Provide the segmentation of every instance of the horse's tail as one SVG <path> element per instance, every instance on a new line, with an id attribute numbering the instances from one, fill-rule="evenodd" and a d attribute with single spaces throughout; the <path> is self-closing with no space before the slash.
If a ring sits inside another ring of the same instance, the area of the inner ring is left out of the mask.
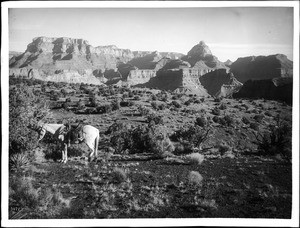
<path id="1" fill-rule="evenodd" d="M 97 158 L 98 155 L 98 146 L 100 137 L 99 132 L 98 130 L 98 133 L 95 139 L 95 144 L 94 153 Z"/>

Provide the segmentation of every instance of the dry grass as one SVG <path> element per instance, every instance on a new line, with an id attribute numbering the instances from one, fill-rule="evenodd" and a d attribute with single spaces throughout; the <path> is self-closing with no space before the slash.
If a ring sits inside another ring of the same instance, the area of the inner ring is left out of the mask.
<path id="1" fill-rule="evenodd" d="M 204 155 L 203 155 L 199 153 L 193 153 L 186 156 L 186 157 L 188 161 L 192 164 L 201 165 L 204 160 Z"/>
<path id="2" fill-rule="evenodd" d="M 201 174 L 199 172 L 195 171 L 190 171 L 189 175 L 188 176 L 188 182 L 193 185 L 201 185 L 203 180 L 203 178 Z"/>

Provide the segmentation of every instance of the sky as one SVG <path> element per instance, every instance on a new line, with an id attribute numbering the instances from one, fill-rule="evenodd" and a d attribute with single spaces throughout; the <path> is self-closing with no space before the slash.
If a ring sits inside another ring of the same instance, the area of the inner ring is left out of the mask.
<path id="1" fill-rule="evenodd" d="M 120 48 L 129 49 L 133 51 L 166 51 L 179 52 L 185 54 L 194 46 L 202 40 L 208 45 L 214 55 L 222 61 L 230 60 L 234 61 L 239 57 L 276 54 L 278 53 L 287 55 L 289 59 L 293 60 L 293 7 L 246 7 L 206 8 L 194 7 L 192 8 L 13 8 L 9 9 L 9 50 L 23 52 L 34 37 L 44 36 L 51 37 L 60 37 L 81 38 L 86 40 L 93 46 L 115 45 Z"/>

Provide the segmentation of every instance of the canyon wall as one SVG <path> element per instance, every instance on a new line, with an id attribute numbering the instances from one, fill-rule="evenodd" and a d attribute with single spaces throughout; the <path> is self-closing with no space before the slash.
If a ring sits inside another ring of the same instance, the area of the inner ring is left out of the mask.
<path id="1" fill-rule="evenodd" d="M 254 80 L 271 79 L 281 77 L 293 77 L 293 62 L 285 57 L 287 56 L 280 54 L 276 55 L 264 56 L 251 56 L 242 58 L 238 58 L 235 62 L 232 63 L 230 67 L 232 72 L 239 81 L 243 83 L 249 80 Z"/>

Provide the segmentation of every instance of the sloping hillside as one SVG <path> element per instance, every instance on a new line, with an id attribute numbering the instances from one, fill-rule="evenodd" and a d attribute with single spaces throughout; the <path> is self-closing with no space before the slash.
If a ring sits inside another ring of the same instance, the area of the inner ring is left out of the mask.
<path id="1" fill-rule="evenodd" d="M 284 101 L 289 104 L 292 104 L 293 88 L 293 78 L 289 77 L 287 78 L 279 78 L 260 80 L 248 80 L 239 91 L 239 92 L 233 95 L 236 98 L 250 98 L 257 99 L 261 98 L 273 100 L 279 100 Z"/>

